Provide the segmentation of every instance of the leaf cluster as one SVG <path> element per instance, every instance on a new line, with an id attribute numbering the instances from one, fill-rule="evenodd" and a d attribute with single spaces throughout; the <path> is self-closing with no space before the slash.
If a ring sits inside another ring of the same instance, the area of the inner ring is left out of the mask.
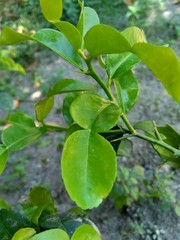
<path id="1" fill-rule="evenodd" d="M 84 6 L 84 2 L 79 1 L 81 11 L 77 26 L 62 20 L 63 8 L 63 2 L 59 0 L 48 1 L 40 0 L 41 10 L 46 20 L 53 25 L 53 29 L 45 28 L 31 34 L 20 33 L 6 26 L 2 30 L 0 37 L 0 47 L 30 41 L 37 43 L 51 50 L 77 69 L 80 73 L 91 77 L 96 84 L 91 84 L 74 79 L 61 79 L 54 85 L 49 90 L 45 98 L 40 101 L 35 105 L 36 121 L 23 113 L 18 113 L 10 115 L 7 120 L 11 125 L 2 131 L 2 143 L 0 147 L 0 174 L 4 170 L 7 160 L 10 151 L 18 151 L 35 142 L 43 135 L 53 131 L 66 131 L 67 135 L 63 150 L 61 161 L 62 176 L 69 195 L 82 209 L 97 207 L 110 192 L 116 179 L 117 173 L 117 166 L 116 155 L 128 154 L 125 150 L 132 146 L 129 138 L 136 137 L 148 141 L 165 161 L 172 161 L 178 165 L 180 160 L 180 135 L 170 126 L 157 126 L 155 122 L 148 121 L 131 124 L 127 117 L 137 100 L 139 91 L 138 81 L 133 72 L 133 67 L 141 61 L 149 68 L 176 102 L 180 103 L 180 63 L 175 53 L 168 46 L 158 46 L 148 43 L 143 31 L 136 27 L 130 27 L 121 32 L 114 28 L 104 24 L 100 24 L 99 18 L 94 9 Z M 55 124 L 51 125 L 46 122 L 46 118 L 54 106 L 55 96 L 65 94 L 62 114 L 67 122 L 65 126 Z M 98 61 L 100 66 L 106 73 L 106 77 L 102 79 L 96 71 L 93 65 L 94 61 Z M 138 188 L 130 192 L 134 199 L 138 199 Z M 135 183 L 137 177 L 131 178 Z"/>

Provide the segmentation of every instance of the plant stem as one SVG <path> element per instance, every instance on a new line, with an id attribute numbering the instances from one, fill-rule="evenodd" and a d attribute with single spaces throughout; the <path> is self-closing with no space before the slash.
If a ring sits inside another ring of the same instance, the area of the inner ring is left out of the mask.
<path id="1" fill-rule="evenodd" d="M 167 144 L 163 141 L 161 140 L 157 140 L 153 138 L 149 137 L 145 135 L 143 135 L 139 133 L 135 132 L 137 133 L 134 133 L 134 136 L 142 139 L 147 141 L 151 143 L 157 144 L 157 145 L 162 147 L 168 150 L 172 153 L 177 157 L 180 157 L 180 150 L 177 149 Z"/>
<path id="2" fill-rule="evenodd" d="M 58 131 L 66 131 L 68 128 L 57 125 L 52 125 L 46 124 L 44 123 L 43 125 L 47 130 L 51 132 Z"/>
<path id="3" fill-rule="evenodd" d="M 130 133 L 135 134 L 136 134 L 136 131 L 131 124 L 123 112 L 121 116 L 121 117 L 127 127 L 130 131 Z"/>
<path id="4" fill-rule="evenodd" d="M 88 75 L 92 77 L 102 88 L 105 92 L 110 100 L 114 102 L 116 102 L 116 101 L 111 91 L 106 85 L 103 81 L 98 75 L 95 71 L 93 67 L 91 61 L 93 60 L 85 59 L 86 65 L 87 63 L 88 71 L 87 70 L 86 75 Z"/>

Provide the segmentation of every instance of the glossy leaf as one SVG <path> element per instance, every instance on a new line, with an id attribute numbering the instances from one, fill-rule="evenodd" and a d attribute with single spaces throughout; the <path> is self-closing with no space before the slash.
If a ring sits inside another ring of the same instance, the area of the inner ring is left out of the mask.
<path id="1" fill-rule="evenodd" d="M 127 40 L 130 44 L 132 46 L 137 43 L 141 43 L 146 42 L 146 38 L 144 34 L 143 30 L 142 30 L 137 27 L 130 27 L 126 28 L 123 32 L 121 32 L 122 34 Z"/>
<path id="2" fill-rule="evenodd" d="M 94 26 L 100 23 L 99 18 L 95 10 L 89 7 L 82 7 L 82 8 L 78 24 L 78 26 L 77 26 L 82 36 L 83 39 L 84 37 L 89 30 Z"/>
<path id="3" fill-rule="evenodd" d="M 30 238 L 36 233 L 35 229 L 31 228 L 21 228 L 23 229 L 19 229 L 13 236 L 12 240 L 29 240 L 29 238 Z"/>
<path id="4" fill-rule="evenodd" d="M 47 21 L 52 22 L 56 22 L 60 19 L 62 15 L 63 5 L 62 0 L 50 0 L 52 1 L 46 0 L 40 0 L 40 4 L 42 12 Z"/>
<path id="5" fill-rule="evenodd" d="M 44 99 L 40 101 L 35 105 L 36 117 L 38 121 L 42 122 L 44 118 L 46 118 L 49 113 L 52 109 L 54 105 L 54 96 L 50 96 L 52 97 L 47 97 Z"/>
<path id="6" fill-rule="evenodd" d="M 30 240 L 51 240 L 49 239 L 56 240 L 70 240 L 66 232 L 60 229 L 50 229 L 52 230 L 47 230 L 36 235 L 29 239 Z"/>
<path id="7" fill-rule="evenodd" d="M 163 85 L 167 91 L 176 101 L 180 103 L 180 64 L 178 59 L 174 52 L 173 52 L 170 48 L 161 46 L 156 46 L 151 44 L 143 43 L 139 43 L 134 45 L 132 50 L 148 67 L 160 81 Z"/>
<path id="8" fill-rule="evenodd" d="M 90 91 L 94 90 L 94 87 L 92 85 L 86 84 L 86 83 L 71 79 L 64 79 L 59 81 L 52 87 L 51 87 L 48 93 L 48 96 L 52 96 L 53 95 L 66 93 L 71 92 L 89 91 L 92 90 Z"/>
<path id="9" fill-rule="evenodd" d="M 50 49 L 67 61 L 76 67 L 80 69 L 82 69 L 82 62 L 79 56 L 66 38 L 61 32 L 51 29 L 42 29 L 37 32 L 33 35 L 29 35 L 21 34 L 15 31 L 8 27 L 4 27 L 0 36 L 0 46 L 5 46 L 19 43 L 24 41 L 31 40 L 41 44 L 42 45 Z"/>
<path id="10" fill-rule="evenodd" d="M 1 144 L 0 147 L 0 176 L 2 174 L 6 165 L 6 164 L 8 157 L 8 151 L 7 147 Z"/>
<path id="11" fill-rule="evenodd" d="M 55 25 L 59 31 L 60 30 L 63 33 L 68 40 L 70 42 L 74 49 L 78 50 L 81 46 L 81 43 L 82 39 L 81 35 L 79 31 L 75 26 L 68 22 L 62 21 L 58 21 L 60 22 L 56 22 Z"/>
<path id="12" fill-rule="evenodd" d="M 73 200 L 83 209 L 92 208 L 97 207 L 101 203 L 103 198 L 107 197 L 112 187 L 116 177 L 116 158 L 115 153 L 112 147 L 109 142 L 102 137 L 96 133 L 89 130 L 79 130 L 70 135 L 65 144 L 63 150 L 61 163 L 62 165 L 62 174 L 65 185 L 68 192 L 72 200 Z"/>
<path id="13" fill-rule="evenodd" d="M 88 51 L 91 57 L 92 57 L 103 54 L 120 53 L 131 51 L 131 47 L 129 43 L 121 33 L 115 29 L 109 26 L 102 24 L 100 24 L 93 27 L 89 30 L 85 36 L 85 47 Z"/>
<path id="14" fill-rule="evenodd" d="M 128 113 L 131 109 L 135 103 L 137 99 L 139 91 L 139 88 L 137 80 L 133 74 L 132 71 L 129 71 L 123 75 L 119 76 L 114 79 L 114 83 L 116 91 L 119 104 L 122 109 L 122 110 L 124 113 Z"/>
<path id="15" fill-rule="evenodd" d="M 32 128 L 26 128 L 15 126 L 11 126 L 9 127 L 3 131 L 2 136 L 2 141 L 4 145 L 9 149 L 7 150 L 14 151 L 20 150 L 29 145 L 33 143 L 41 137 L 43 133 L 40 129 L 36 127 Z"/>
<path id="16" fill-rule="evenodd" d="M 24 75 L 25 75 L 25 71 L 23 67 L 19 64 L 16 64 L 11 58 L 5 57 L 0 57 L 0 71 L 2 70 L 15 71 L 19 72 Z"/>
<path id="17" fill-rule="evenodd" d="M 71 105 L 70 110 L 72 117 L 77 124 L 86 129 L 94 129 L 92 130 L 102 132 L 108 130 L 115 126 L 118 120 L 121 113 L 121 111 L 117 105 L 112 102 L 92 93 L 85 93 L 80 95 L 75 99 Z"/>
<path id="18" fill-rule="evenodd" d="M 36 231 L 36 227 L 29 219 L 22 215 L 16 212 L 9 210 L 5 209 L 1 209 L 0 212 L 0 239 L 3 240 L 12 240 L 13 235 L 20 229 L 23 228 L 34 228 Z"/>
<path id="19" fill-rule="evenodd" d="M 65 36 L 60 32 L 52 29 L 44 29 L 40 30 L 32 36 L 34 37 L 31 39 L 47 47 L 56 53 L 70 63 L 76 67 L 82 69 L 82 63 L 81 59 L 69 42 Z"/>
<path id="20" fill-rule="evenodd" d="M 132 67 L 140 61 L 140 60 L 135 54 L 129 53 L 124 53 L 120 54 L 111 54 L 107 55 L 106 62 L 106 69 L 108 74 L 110 78 L 115 78 L 125 74 L 127 72 L 132 69 Z"/>
<path id="21" fill-rule="evenodd" d="M 87 224 L 83 224 L 85 225 L 80 226 L 75 232 L 72 237 L 71 240 L 88 240 L 86 239 L 91 240 L 101 240 L 101 238 L 94 228 L 91 226 Z"/>

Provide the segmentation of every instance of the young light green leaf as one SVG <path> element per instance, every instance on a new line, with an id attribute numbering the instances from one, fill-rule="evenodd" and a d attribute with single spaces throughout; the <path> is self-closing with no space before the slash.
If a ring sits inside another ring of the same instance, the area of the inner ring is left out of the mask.
<path id="1" fill-rule="evenodd" d="M 85 47 L 88 51 L 91 57 L 92 57 L 103 54 L 120 53 L 128 52 L 131 51 L 131 47 L 129 43 L 123 35 L 118 31 L 116 29 L 109 26 L 102 24 L 98 24 L 100 25 L 96 25 L 89 30 L 85 36 Z"/>
<path id="2" fill-rule="evenodd" d="M 62 15 L 63 5 L 62 0 L 40 0 L 40 4 L 42 12 L 47 21 L 54 23 L 55 22 L 59 21 L 59 19 L 60 19 Z"/>
<path id="3" fill-rule="evenodd" d="M 137 43 L 141 43 L 146 42 L 146 38 L 144 34 L 143 30 L 142 30 L 137 27 L 130 27 L 126 28 L 123 32 L 121 32 L 122 34 L 127 40 L 130 44 L 132 46 Z"/>
<path id="4" fill-rule="evenodd" d="M 4 130 L 2 134 L 2 141 L 5 146 L 6 146 L 8 150 L 13 151 L 21 150 L 22 149 L 28 145 L 32 144 L 33 143 L 37 140 L 43 135 L 43 131 L 39 128 L 35 127 L 30 128 L 20 127 L 13 125 Z"/>
<path id="5" fill-rule="evenodd" d="M 47 230 L 40 233 L 30 238 L 29 240 L 51 240 L 49 239 L 56 240 L 70 240 L 66 232 L 60 229 L 50 229 L 52 230 Z"/>
<path id="6" fill-rule="evenodd" d="M 114 103 L 99 96 L 88 92 L 87 92 L 80 95 L 75 99 L 71 105 L 70 110 L 72 117 L 77 124 L 86 129 L 91 129 L 98 132 L 102 132 L 110 129 L 116 125 L 118 121 L 119 117 L 121 113 L 121 109 L 115 104 Z"/>
<path id="7" fill-rule="evenodd" d="M 58 30 L 60 30 L 65 36 L 71 44 L 72 45 L 74 49 L 78 50 L 81 46 L 81 43 L 82 39 L 81 35 L 79 31 L 75 26 L 68 22 L 63 21 L 59 21 L 59 22 L 54 23 Z"/>
<path id="8" fill-rule="evenodd" d="M 0 147 L 0 176 L 4 170 L 4 168 L 5 168 L 8 157 L 8 151 L 7 147 L 1 144 Z"/>
<path id="9" fill-rule="evenodd" d="M 169 48 L 168 47 L 158 46 L 146 43 L 138 43 L 133 46 L 132 50 L 148 67 L 160 81 L 163 85 L 169 94 L 179 103 L 180 103 L 180 64 L 178 59 L 174 52 Z"/>
<path id="10" fill-rule="evenodd" d="M 119 104 L 122 109 L 122 110 L 124 113 L 128 113 L 131 109 L 135 103 L 137 99 L 139 91 L 139 88 L 137 80 L 132 72 L 133 71 L 129 71 L 123 75 L 120 76 L 115 78 L 113 82 L 114 82 L 115 87 Z"/>
<path id="11" fill-rule="evenodd" d="M 79 80 L 68 79 L 64 79 L 59 81 L 52 87 L 51 87 L 48 93 L 48 95 L 49 97 L 53 95 L 65 93 L 72 92 L 88 91 L 92 90 L 91 91 L 95 89 L 93 86 L 83 82 L 77 81 Z"/>
<path id="12" fill-rule="evenodd" d="M 86 239 L 93 240 L 101 240 L 101 238 L 94 228 L 91 226 L 87 224 L 83 224 L 85 225 L 80 226 L 74 233 L 71 239 L 72 240 L 88 240 Z"/>
<path id="13" fill-rule="evenodd" d="M 54 96 L 50 96 L 52 97 L 47 97 L 44 99 L 40 101 L 35 105 L 36 117 L 38 121 L 42 122 L 47 116 L 53 107 L 54 105 Z"/>
<path id="14" fill-rule="evenodd" d="M 83 39 L 84 37 L 89 30 L 94 26 L 100 23 L 99 18 L 95 10 L 89 7 L 82 7 L 82 8 L 78 24 L 77 28 L 78 28 L 82 36 Z"/>
<path id="15" fill-rule="evenodd" d="M 107 197 L 112 187 L 116 177 L 116 158 L 115 153 L 112 147 L 109 142 L 102 137 L 96 133 L 89 130 L 79 130 L 70 135 L 65 143 L 62 155 L 61 166 L 62 164 L 62 174 L 65 185 L 68 192 L 72 200 L 73 200 L 83 209 L 90 209 L 97 206 L 101 203 L 103 198 Z"/>
<path id="16" fill-rule="evenodd" d="M 37 32 L 33 35 L 27 35 L 18 33 L 10 28 L 8 27 L 4 27 L 0 36 L 0 46 L 5 46 L 19 43 L 25 41 L 29 40 L 34 41 L 50 49 L 67 61 L 76 67 L 80 69 L 82 69 L 82 63 L 81 59 L 77 53 L 66 38 L 62 33 L 53 29 L 42 29 Z"/>
<path id="17" fill-rule="evenodd" d="M 12 240 L 28 240 L 36 233 L 35 229 L 31 228 L 24 228 L 20 229 L 13 235 Z"/>
<path id="18" fill-rule="evenodd" d="M 135 54 L 129 53 L 123 53 L 121 54 L 111 54 L 107 55 L 106 62 L 106 70 L 110 78 L 115 78 L 125 74 L 127 72 L 132 69 L 132 67 L 140 61 L 140 60 Z"/>
<path id="19" fill-rule="evenodd" d="M 16 64 L 11 58 L 5 57 L 1 57 L 0 60 L 0 70 L 16 71 L 21 73 L 21 74 L 25 75 L 25 71 L 23 67 L 19 64 Z"/>

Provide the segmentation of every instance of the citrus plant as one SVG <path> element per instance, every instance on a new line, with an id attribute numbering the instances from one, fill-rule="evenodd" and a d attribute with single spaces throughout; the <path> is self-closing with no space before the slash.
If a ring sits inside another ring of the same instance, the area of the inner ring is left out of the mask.
<path id="1" fill-rule="evenodd" d="M 63 6 L 62 0 L 40 0 L 41 9 L 45 19 L 53 25 L 57 30 L 48 28 L 39 30 L 34 34 L 25 34 L 19 33 L 6 26 L 2 30 L 0 37 L 0 47 L 28 41 L 33 41 L 48 48 L 72 65 L 84 76 L 90 76 L 97 85 L 75 79 L 62 79 L 49 89 L 47 96 L 35 105 L 36 121 L 21 112 L 10 115 L 7 120 L 11 125 L 2 131 L 2 143 L 0 147 L 0 174 L 4 170 L 8 157 L 9 152 L 18 151 L 33 143 L 46 134 L 53 131 L 66 131 L 66 137 L 61 160 L 61 167 L 62 175 L 66 189 L 70 197 L 81 209 L 91 209 L 98 206 L 109 194 L 115 181 L 117 172 L 117 155 L 122 155 L 123 149 L 131 147 L 130 138 L 139 138 L 149 142 L 165 162 L 171 161 L 179 165 L 180 161 L 180 136 L 171 125 L 159 126 L 153 121 L 142 121 L 132 125 L 127 117 L 127 113 L 131 111 L 138 97 L 139 89 L 138 82 L 131 69 L 141 61 L 149 68 L 176 102 L 180 104 L 180 63 L 174 52 L 168 46 L 158 46 L 148 43 L 142 30 L 136 27 L 130 27 L 121 32 L 110 26 L 101 24 L 98 16 L 94 9 L 84 6 L 84 2 L 78 1 L 81 8 L 81 12 L 77 26 L 65 21 L 61 21 Z M 65 126 L 49 124 L 46 119 L 53 107 L 55 95 L 65 94 L 62 113 L 67 123 Z M 22 239 L 48 239 L 52 236 L 64 239 L 70 239 L 63 230 L 52 230 L 35 235 L 34 229 L 22 229 L 16 235 L 26 232 L 28 237 Z M 94 67 L 94 61 L 98 61 L 99 65 L 106 73 L 106 77 L 102 79 Z M 74 235 L 71 239 L 87 239 Z M 98 236 L 90 239 L 99 239 L 99 234 Z"/>

